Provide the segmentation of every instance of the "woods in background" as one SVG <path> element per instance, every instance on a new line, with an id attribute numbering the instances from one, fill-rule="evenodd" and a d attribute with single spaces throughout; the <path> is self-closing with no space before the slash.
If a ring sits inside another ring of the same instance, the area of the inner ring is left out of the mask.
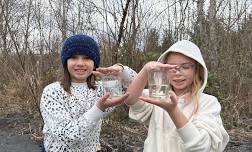
<path id="1" fill-rule="evenodd" d="M 24 110 L 30 112 L 38 112 L 39 101 L 42 89 L 45 85 L 56 80 L 62 74 L 59 73 L 60 63 L 58 59 L 61 45 L 65 38 L 69 35 L 76 33 L 85 33 L 94 37 L 99 43 L 102 56 L 102 65 L 104 66 L 119 62 L 123 64 L 128 65 L 137 71 L 149 60 L 157 60 L 158 55 L 167 49 L 172 44 L 178 40 L 185 39 L 189 39 L 195 43 L 201 48 L 208 68 L 210 72 L 207 89 L 207 92 L 218 97 L 222 105 L 223 109 L 222 114 L 227 128 L 239 127 L 243 127 L 250 130 L 249 126 L 246 121 L 252 114 L 251 102 L 252 96 L 252 2 L 248 0 L 165 0 L 158 1 L 128 0 L 123 1 L 111 0 L 64 0 L 60 1 L 54 0 L 0 0 L 0 91 L 1 109 L 10 105 L 17 105 L 15 110 Z"/>

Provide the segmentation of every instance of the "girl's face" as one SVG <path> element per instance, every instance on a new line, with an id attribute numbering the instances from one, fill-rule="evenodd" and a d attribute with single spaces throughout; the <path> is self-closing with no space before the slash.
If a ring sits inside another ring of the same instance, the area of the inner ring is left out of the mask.
<path id="1" fill-rule="evenodd" d="M 88 76 L 90 76 L 94 68 L 94 61 L 87 56 L 85 55 L 72 55 L 67 61 L 67 67 L 71 77 L 73 83 L 74 82 L 86 82 Z"/>
<path id="2" fill-rule="evenodd" d="M 171 70 L 169 74 L 170 74 L 170 83 L 174 90 L 177 95 L 182 95 L 189 91 L 190 91 L 192 83 L 194 79 L 195 73 L 195 61 L 192 59 L 182 54 L 178 53 L 170 53 L 167 57 L 166 63 L 168 64 L 177 65 L 177 67 Z"/>

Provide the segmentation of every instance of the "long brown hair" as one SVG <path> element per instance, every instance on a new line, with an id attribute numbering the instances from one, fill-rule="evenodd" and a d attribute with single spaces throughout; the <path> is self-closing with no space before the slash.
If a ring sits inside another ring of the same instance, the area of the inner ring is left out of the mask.
<path id="1" fill-rule="evenodd" d="M 61 80 L 61 84 L 64 90 L 71 95 L 71 91 L 70 88 L 72 80 L 69 72 L 67 66 L 67 62 L 65 62 L 63 66 L 63 76 Z M 91 75 L 87 77 L 87 85 L 89 89 L 93 89 L 94 90 L 96 89 L 95 82 L 95 75 L 91 74 Z"/>

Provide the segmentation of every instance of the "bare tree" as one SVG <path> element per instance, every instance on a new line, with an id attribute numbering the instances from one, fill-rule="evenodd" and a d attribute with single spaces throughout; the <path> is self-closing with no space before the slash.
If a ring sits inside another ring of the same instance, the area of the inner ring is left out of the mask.
<path id="1" fill-rule="evenodd" d="M 57 25 L 60 31 L 61 31 L 61 37 L 63 42 L 67 35 L 67 33 L 68 27 L 67 29 L 68 21 L 67 17 L 69 9 L 69 8 L 71 4 L 71 0 L 67 0 L 59 1 L 49 0 L 49 2 L 50 6 L 54 13 L 54 16 L 57 22 Z"/>
<path id="2" fill-rule="evenodd" d="M 204 0 L 198 0 L 197 3 L 197 29 L 199 34 L 200 32 L 199 37 L 200 41 L 203 41 L 204 34 L 205 32 L 204 23 L 205 19 L 204 10 Z"/>
<path id="3" fill-rule="evenodd" d="M 62 46 L 62 42 L 68 34 L 85 33 L 91 35 L 97 40 L 101 50 L 102 65 L 107 66 L 119 62 L 131 66 L 134 70 L 139 70 L 145 62 L 155 59 L 175 41 L 186 38 L 191 40 L 197 44 L 201 49 L 207 65 L 210 71 L 209 77 L 209 81 L 206 91 L 213 94 L 217 95 L 223 107 L 223 114 L 228 123 L 242 125 L 242 117 L 246 117 L 247 107 L 251 94 L 251 71 L 252 48 L 251 43 L 252 39 L 251 32 L 252 23 L 251 14 L 252 5 L 251 0 L 160 0 L 156 1 L 138 0 L 104 0 L 100 1 L 90 0 L 64 0 L 60 1 L 54 0 L 45 1 L 41 0 L 25 0 L 21 1 L 13 0 L 0 0 L 0 91 L 11 97 L 17 97 L 24 102 L 33 108 L 35 104 L 38 108 L 38 102 L 31 104 L 34 101 L 38 101 L 43 87 L 49 83 L 55 81 L 61 75 L 60 70 L 61 66 L 59 56 L 60 49 Z M 15 92 L 11 94 L 10 88 Z"/>
<path id="4" fill-rule="evenodd" d="M 2 46 L 1 50 L 4 58 L 6 58 L 8 55 L 10 51 L 9 44 L 8 44 L 9 42 L 7 38 L 8 32 L 8 28 L 7 26 L 10 21 L 11 9 L 12 5 L 11 1 L 9 1 L 1 0 L 0 19 L 0 28 L 1 42 Z"/>
<path id="5" fill-rule="evenodd" d="M 121 19 L 120 23 L 119 30 L 116 43 L 115 47 L 112 50 L 112 63 L 114 64 L 118 62 L 118 55 L 119 51 L 118 53 L 119 50 L 118 50 L 120 46 L 124 31 L 124 24 L 127 16 L 129 5 L 131 0 L 127 0 L 125 6 L 121 9 L 123 10 Z"/>
<path id="6" fill-rule="evenodd" d="M 130 23 L 126 23 L 126 29 L 127 31 L 125 33 L 125 42 L 123 43 L 128 43 L 127 51 L 125 51 L 125 55 L 124 58 L 125 58 L 127 62 L 126 62 L 129 66 L 133 66 L 133 62 L 134 56 L 136 50 L 137 40 L 137 35 L 139 31 L 141 23 L 141 19 L 138 17 L 139 9 L 139 0 L 132 0 L 130 12 L 131 17 L 130 18 L 128 22 Z"/>
<path id="7" fill-rule="evenodd" d="M 216 13 L 217 15 L 216 8 L 216 0 L 210 0 L 209 13 L 209 25 L 210 23 L 209 30 L 209 40 L 210 38 L 209 44 L 210 42 L 209 47 L 210 52 L 211 50 L 210 57 L 211 63 L 210 68 L 215 69 L 218 67 L 218 55 L 219 57 L 217 47 L 218 47 L 217 45 L 216 28 L 215 30 L 216 24 Z"/>

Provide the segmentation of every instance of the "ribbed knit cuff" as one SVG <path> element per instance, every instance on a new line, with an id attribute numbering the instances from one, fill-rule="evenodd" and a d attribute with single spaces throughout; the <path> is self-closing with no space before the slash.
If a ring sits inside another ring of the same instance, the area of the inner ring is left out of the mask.
<path id="1" fill-rule="evenodd" d="M 180 136 L 185 143 L 192 141 L 196 137 L 200 135 L 200 133 L 194 125 L 190 122 L 189 121 L 186 125 L 181 128 L 177 129 L 178 132 Z"/>
<path id="2" fill-rule="evenodd" d="M 137 102 L 131 105 L 125 104 L 127 105 L 131 108 L 135 109 L 136 110 L 141 109 L 143 107 L 144 103 L 143 101 L 139 100 Z"/>
<path id="3" fill-rule="evenodd" d="M 94 106 L 85 113 L 87 119 L 93 122 L 98 122 L 102 117 L 103 119 L 103 117 L 105 113 L 99 109 L 95 104 Z"/>

